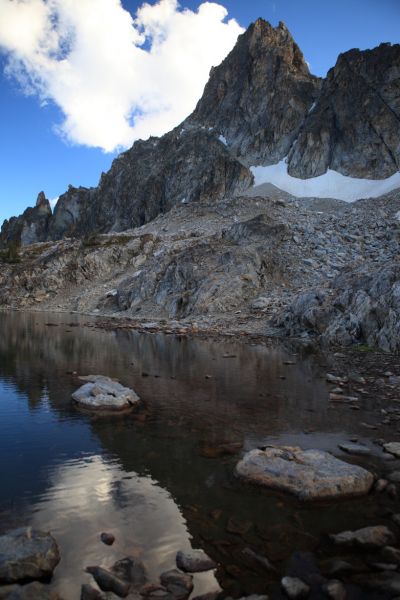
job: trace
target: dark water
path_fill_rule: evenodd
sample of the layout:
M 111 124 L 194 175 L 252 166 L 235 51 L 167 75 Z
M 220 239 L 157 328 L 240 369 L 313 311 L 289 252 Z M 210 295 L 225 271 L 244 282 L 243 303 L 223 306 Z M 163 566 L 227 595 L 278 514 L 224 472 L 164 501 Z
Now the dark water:
M 246 568 L 239 555 L 244 546 L 268 555 L 283 573 L 285 562 L 294 549 L 315 549 L 322 534 L 372 523 L 380 507 L 370 498 L 314 507 L 301 505 L 289 497 L 276 495 L 236 481 L 231 473 L 240 455 L 212 458 L 207 457 L 220 442 L 241 442 L 244 450 L 271 443 L 284 443 L 332 450 L 339 456 L 338 443 L 360 432 L 359 422 L 370 418 L 368 405 L 359 413 L 343 407 L 330 408 L 324 376 L 312 357 L 292 356 L 282 350 L 232 341 L 216 342 L 126 331 L 105 332 L 69 316 L 0 313 L 0 531 L 24 524 L 51 531 L 60 545 L 62 558 L 51 584 L 67 600 L 79 598 L 80 585 L 91 580 L 83 568 L 94 563 L 108 566 L 129 553 L 142 558 L 154 582 L 162 571 L 174 567 L 176 550 L 201 547 L 222 564 L 216 576 L 229 593 L 240 594 L 269 589 L 269 579 Z M 138 417 L 94 418 L 77 411 L 71 403 L 71 393 L 81 384 L 71 372 L 109 375 L 134 388 L 146 403 L 146 410 Z M 196 594 L 215 589 L 214 573 L 196 576 Z M 99 534 L 103 531 L 113 531 L 117 541 L 111 548 L 100 543 Z M 364 441 L 375 448 L 366 436 L 375 434 L 363 431 Z M 380 459 L 375 456 L 366 460 L 373 466 Z M 231 532 L 235 525 L 243 534 Z M 297 364 L 284 365 L 289 358 Z

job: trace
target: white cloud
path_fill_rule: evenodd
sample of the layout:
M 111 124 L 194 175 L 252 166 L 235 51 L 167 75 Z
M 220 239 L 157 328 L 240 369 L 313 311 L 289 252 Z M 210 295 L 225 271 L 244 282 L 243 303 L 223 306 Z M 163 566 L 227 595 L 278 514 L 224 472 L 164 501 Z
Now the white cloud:
M 69 142 L 99 147 L 107 151 L 130 146 L 135 139 L 162 134 L 174 127 L 190 113 L 201 95 L 211 67 L 220 63 L 233 46 L 242 29 L 235 20 L 226 20 L 227 12 L 223 6 L 210 2 L 203 2 L 196 11 L 181 9 L 176 0 L 160 0 L 154 4 L 143 4 L 134 18 L 122 6 L 120 0 L 0 0 L 0 48 L 7 56 L 6 75 L 17 79 L 25 93 L 36 94 L 42 104 L 52 99 L 61 109 L 66 118 L 57 129 Z
M 58 196 L 53 199 L 51 199 L 49 200 L 50 206 L 53 212 L 54 210 L 59 198 L 59 196 Z

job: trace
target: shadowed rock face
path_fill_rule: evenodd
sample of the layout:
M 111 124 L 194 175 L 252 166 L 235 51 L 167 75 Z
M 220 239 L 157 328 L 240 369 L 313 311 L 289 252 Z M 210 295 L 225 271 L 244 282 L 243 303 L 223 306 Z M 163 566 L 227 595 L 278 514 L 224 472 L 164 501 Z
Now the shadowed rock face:
M 377 49 L 362 51 L 355 49 L 340 55 L 334 68 L 330 70 L 323 84 L 321 94 L 316 105 L 308 116 L 296 143 L 289 156 L 289 172 L 292 176 L 304 178 L 314 177 L 325 173 L 328 167 L 343 174 L 360 178 L 382 179 L 390 176 L 400 169 L 400 45 L 381 44 Z
M 26 209 L 22 215 L 18 217 L 13 217 L 9 220 L 5 220 L 1 229 L 0 238 L 0 247 L 5 246 L 10 242 L 15 240 L 20 241 L 22 245 L 26 246 L 39 241 L 44 241 L 47 239 L 49 222 L 52 215 L 50 204 L 46 198 L 44 192 L 39 192 L 35 207 Z
M 220 66 L 211 70 L 210 79 L 205 88 L 204 93 L 189 121 L 215 128 L 225 137 L 230 150 L 246 164 L 274 164 L 287 155 L 291 146 L 298 134 L 301 126 L 319 92 L 321 81 L 310 74 L 302 53 L 286 27 L 281 21 L 276 29 L 263 19 L 258 19 L 238 40 L 237 44 Z
M 146 141 L 137 141 L 131 149 L 121 154 L 113 163 L 109 172 L 102 175 L 98 188 L 71 188 L 59 200 L 49 228 L 50 239 L 58 239 L 65 236 L 81 237 L 92 232 L 122 231 L 142 225 L 153 219 L 159 214 L 168 211 L 176 204 L 206 199 L 215 200 L 245 189 L 251 185 L 253 179 L 250 171 L 234 158 L 214 135 L 206 130 L 190 127 L 184 124 L 161 138 L 151 138 Z
M 334 345 L 348 346 L 358 342 L 373 346 L 377 346 L 388 352 L 400 352 L 400 267 L 391 261 L 378 267 L 365 265 L 345 271 L 333 281 L 329 290 L 313 290 L 299 294 L 288 309 L 278 316 L 277 322 L 289 335 L 296 335 L 300 332 L 307 331 L 320 337 L 322 343 L 327 346 Z

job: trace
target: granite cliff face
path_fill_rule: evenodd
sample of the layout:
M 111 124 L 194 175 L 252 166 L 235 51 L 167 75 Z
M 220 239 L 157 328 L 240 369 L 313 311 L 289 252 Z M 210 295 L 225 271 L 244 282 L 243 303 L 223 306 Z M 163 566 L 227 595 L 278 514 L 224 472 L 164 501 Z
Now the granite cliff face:
M 400 45 L 381 44 L 378 48 L 361 52 L 355 49 L 340 55 L 334 68 L 330 70 L 323 84 L 321 94 L 315 106 L 306 119 L 296 143 L 289 154 L 288 167 L 289 173 L 295 177 L 308 178 L 323 174 L 329 168 L 344 174 L 359 178 L 383 179 L 400 170 Z
M 53 216 L 43 198 L 35 209 L 28 209 L 22 216 L 4 223 L 0 236 L 0 246 L 5 247 L 12 239 L 25 245 L 40 241 L 76 237 L 81 238 L 95 233 L 118 232 L 143 225 L 180 203 L 190 203 L 205 199 L 216 201 L 241 193 L 254 182 L 249 166 L 274 164 L 288 156 L 288 174 L 301 178 L 315 177 L 331 169 L 355 177 L 380 179 L 387 177 L 400 169 L 400 45 L 385 44 L 367 51 L 352 50 L 342 55 L 323 81 L 311 75 L 301 52 L 283 22 L 275 28 L 259 18 L 238 40 L 236 45 L 220 66 L 212 69 L 203 95 L 192 114 L 179 126 L 162 137 L 139 141 L 117 158 L 95 188 L 70 188 L 60 197 Z

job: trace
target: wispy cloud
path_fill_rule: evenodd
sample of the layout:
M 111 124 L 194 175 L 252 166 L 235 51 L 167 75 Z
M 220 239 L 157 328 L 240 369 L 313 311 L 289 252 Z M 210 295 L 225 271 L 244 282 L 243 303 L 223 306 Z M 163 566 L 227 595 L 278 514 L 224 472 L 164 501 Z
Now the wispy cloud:
M 143 4 L 134 18 L 122 6 L 120 0 L 0 0 L 0 48 L 7 56 L 6 74 L 18 81 L 24 93 L 36 95 L 42 104 L 51 100 L 59 106 L 66 118 L 57 128 L 60 134 L 73 143 L 99 147 L 107 151 L 130 146 L 134 139 L 163 134 L 177 124 L 190 113 L 201 94 L 211 67 L 219 63 L 231 49 L 242 29 L 234 19 L 227 20 L 227 11 L 223 6 L 210 2 L 203 2 L 196 12 L 181 8 L 176 0 L 160 0 L 154 4 Z

